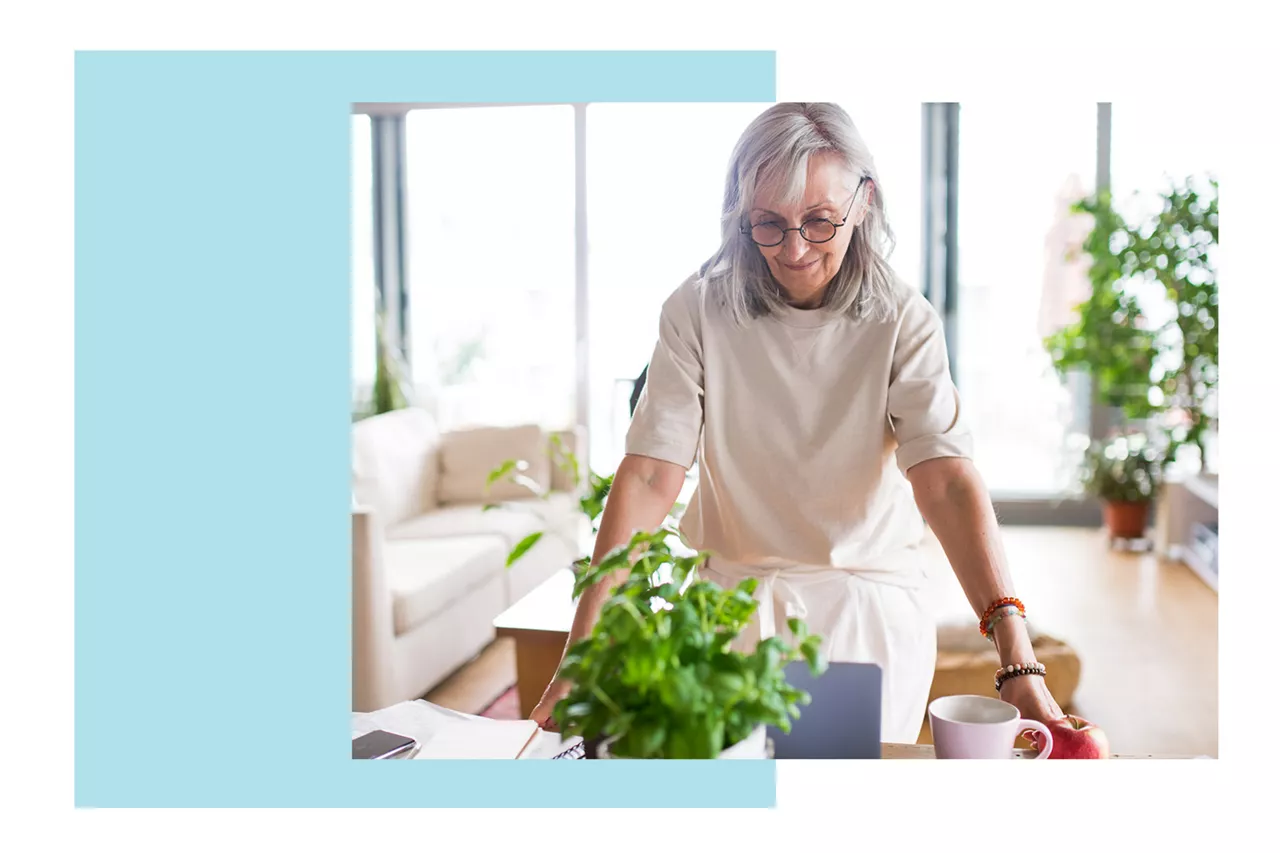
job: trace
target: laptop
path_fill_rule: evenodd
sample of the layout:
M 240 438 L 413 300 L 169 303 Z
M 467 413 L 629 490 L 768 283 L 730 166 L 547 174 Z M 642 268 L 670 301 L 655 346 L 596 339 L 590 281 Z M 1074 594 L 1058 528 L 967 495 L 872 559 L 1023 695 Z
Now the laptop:
M 787 682 L 812 696 L 811 704 L 799 706 L 801 717 L 792 721 L 790 734 L 770 726 L 766 734 L 774 743 L 774 759 L 879 759 L 881 755 L 881 705 L 882 671 L 878 665 L 867 663 L 830 663 L 826 672 L 814 679 L 805 661 L 794 661 L 786 667 Z

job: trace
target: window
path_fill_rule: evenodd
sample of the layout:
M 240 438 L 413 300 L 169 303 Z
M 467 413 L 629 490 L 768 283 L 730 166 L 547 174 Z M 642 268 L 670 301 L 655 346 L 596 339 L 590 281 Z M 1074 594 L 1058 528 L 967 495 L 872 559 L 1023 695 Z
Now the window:
M 873 157 L 880 180 L 888 220 L 895 237 L 895 246 L 889 258 L 892 268 L 911 286 L 920 288 L 922 276 L 921 245 L 921 185 L 922 163 L 921 138 L 921 103 L 903 100 L 890 102 L 851 99 L 840 104 L 847 110 Z
M 1117 208 L 1129 223 L 1135 224 L 1160 212 L 1160 193 L 1168 190 L 1172 183 L 1182 184 L 1189 180 L 1194 189 L 1208 191 L 1208 178 L 1216 177 L 1220 144 L 1213 122 L 1198 122 L 1193 126 L 1170 126 L 1168 108 L 1158 103 L 1127 102 L 1112 105 L 1111 187 Z M 1139 303 L 1154 325 L 1172 321 L 1174 310 L 1158 282 L 1130 282 L 1130 287 L 1137 287 Z
M 1069 247 L 1078 245 L 1090 228 L 1089 218 L 1069 213 L 1070 204 L 1094 191 L 1096 167 L 1096 103 L 1021 102 L 1017 104 L 964 104 L 960 107 L 958 226 L 958 309 L 953 349 L 963 410 L 975 436 L 975 460 L 992 492 L 1006 496 L 1053 496 L 1074 490 L 1073 461 L 1088 430 L 1087 410 L 1077 405 L 1077 395 L 1057 377 L 1042 342 L 1044 337 L 1071 319 L 1071 309 L 1088 295 L 1087 263 L 1064 260 Z
M 767 104 L 592 104 L 587 107 L 587 182 L 588 200 L 591 405 L 590 422 L 592 468 L 602 472 L 614 470 L 623 455 L 632 384 L 650 360 L 656 341 L 660 311 L 664 300 L 714 252 L 720 242 L 720 219 L 725 180 L 732 150 L 743 130 Z M 638 236 L 638 223 L 663 223 L 659 229 L 646 225 L 645 233 L 661 232 L 661 239 L 645 241 Z
M 1129 220 L 1159 212 L 1157 193 L 1168 189 L 1171 180 L 1181 183 L 1191 176 L 1197 179 L 1192 183 L 1199 188 L 1207 188 L 1207 176 L 1217 176 L 1221 146 L 1220 125 L 1205 116 L 1192 121 L 1179 111 L 1171 113 L 1168 105 L 1161 102 L 1134 101 L 1113 103 L 1110 184 L 1118 207 Z
M 353 390 L 353 401 L 358 405 L 366 398 L 374 379 L 376 360 L 375 337 L 375 319 L 376 309 L 373 225 L 373 179 L 371 121 L 368 115 L 354 115 L 352 119 L 352 282 L 351 347 Z
M 571 105 L 432 109 L 412 110 L 406 120 L 406 227 L 409 330 L 411 369 L 419 394 L 432 402 L 443 430 L 480 424 L 538 423 L 550 429 L 567 428 L 574 420 L 575 351 L 574 114 Z

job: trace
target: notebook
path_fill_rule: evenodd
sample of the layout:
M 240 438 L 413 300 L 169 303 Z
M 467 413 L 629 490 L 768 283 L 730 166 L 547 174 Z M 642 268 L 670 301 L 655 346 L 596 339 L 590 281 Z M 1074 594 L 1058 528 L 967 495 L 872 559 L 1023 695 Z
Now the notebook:
M 537 723 L 531 720 L 493 720 L 486 718 L 472 718 L 445 723 L 422 745 L 413 759 L 516 759 L 531 744 L 539 730 Z
M 585 759 L 585 742 L 579 739 L 578 742 L 561 752 L 552 756 L 552 759 Z

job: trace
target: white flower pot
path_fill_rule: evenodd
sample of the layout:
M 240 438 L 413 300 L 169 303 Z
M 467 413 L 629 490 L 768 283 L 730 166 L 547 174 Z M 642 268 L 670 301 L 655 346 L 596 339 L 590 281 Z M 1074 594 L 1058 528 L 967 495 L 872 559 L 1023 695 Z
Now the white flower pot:
M 721 752 L 718 759 L 765 759 L 770 757 L 768 753 L 767 731 L 764 725 L 759 725 L 746 738 L 732 745 Z M 601 759 L 615 759 L 621 757 L 612 755 L 609 748 L 614 738 L 609 738 L 601 743 L 597 752 L 597 757 Z
M 721 759 L 764 759 L 769 758 L 767 744 L 766 729 L 764 725 L 759 725 L 744 739 L 723 750 L 719 757 Z

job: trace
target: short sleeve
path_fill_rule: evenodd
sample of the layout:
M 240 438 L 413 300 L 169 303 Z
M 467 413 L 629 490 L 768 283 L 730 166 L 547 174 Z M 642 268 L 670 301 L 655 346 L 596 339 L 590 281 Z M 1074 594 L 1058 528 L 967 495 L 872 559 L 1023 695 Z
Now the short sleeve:
M 961 418 L 959 394 L 952 380 L 942 323 L 935 309 L 922 295 L 913 294 L 901 311 L 894 351 L 888 398 L 888 415 L 897 443 L 897 464 L 904 473 L 916 464 L 933 458 L 946 457 L 972 458 L 973 443 L 971 434 Z
M 658 340 L 648 367 L 646 379 L 627 434 L 625 448 L 627 454 L 651 457 L 690 468 L 695 461 L 703 424 L 703 388 L 704 374 L 696 281 L 690 280 L 664 302 L 660 317 Z

